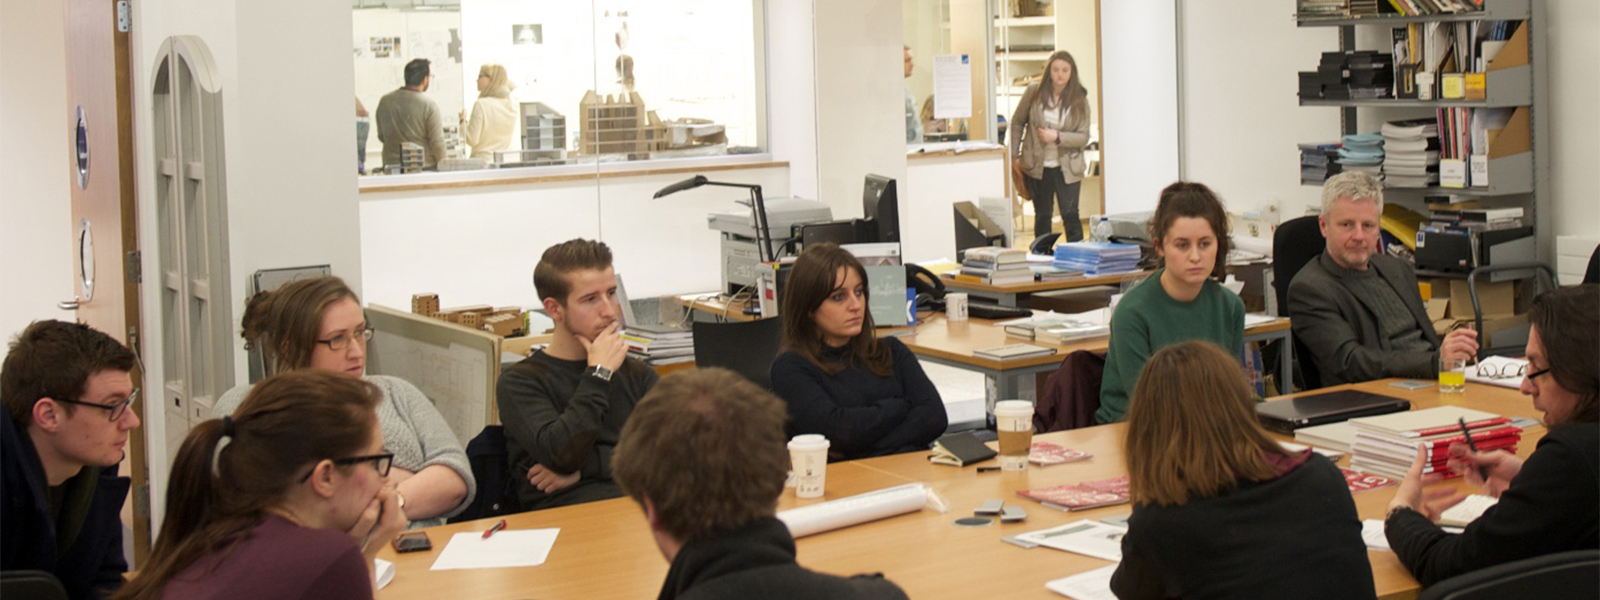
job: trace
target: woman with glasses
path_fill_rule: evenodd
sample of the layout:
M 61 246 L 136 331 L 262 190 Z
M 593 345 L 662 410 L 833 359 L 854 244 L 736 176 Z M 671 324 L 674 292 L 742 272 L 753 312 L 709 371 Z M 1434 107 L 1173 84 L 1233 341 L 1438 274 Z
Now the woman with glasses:
M 338 373 L 372 383 L 381 391 L 382 399 L 376 410 L 386 449 L 395 454 L 394 480 L 400 505 L 415 527 L 436 525 L 465 508 L 476 489 L 470 466 L 458 439 L 430 400 L 416 387 L 397 377 L 365 375 L 366 348 L 373 334 L 356 294 L 338 277 L 322 277 L 291 282 L 273 291 L 259 293 L 248 302 L 242 322 L 247 347 L 260 348 L 272 373 L 304 369 Z M 250 388 L 242 385 L 223 394 L 214 407 L 213 416 L 232 415 Z
M 1503 451 L 1473 452 L 1463 444 L 1451 444 L 1449 467 L 1499 501 L 1458 534 L 1445 533 L 1434 522 L 1442 511 L 1463 500 L 1454 487 L 1423 493 L 1423 486 L 1437 480 L 1437 475 L 1422 476 L 1422 450 L 1392 500 L 1385 527 L 1386 536 L 1399 558 L 1423 585 L 1489 566 L 1568 550 L 1600 549 L 1600 407 L 1600 285 L 1583 285 L 1550 291 L 1534 299 L 1529 315 L 1531 327 L 1526 348 L 1528 368 L 1520 389 L 1543 414 L 1548 430 L 1526 460 Z
M 206 421 L 192 429 L 175 457 L 170 478 L 165 518 L 150 558 L 113 599 L 140 600 L 162 598 L 250 600 L 257 599 L 370 598 L 374 596 L 373 558 L 406 524 L 388 477 L 393 456 L 385 451 L 374 409 L 381 399 L 379 388 L 358 379 L 302 369 L 263 380 L 251 390 L 235 416 Z

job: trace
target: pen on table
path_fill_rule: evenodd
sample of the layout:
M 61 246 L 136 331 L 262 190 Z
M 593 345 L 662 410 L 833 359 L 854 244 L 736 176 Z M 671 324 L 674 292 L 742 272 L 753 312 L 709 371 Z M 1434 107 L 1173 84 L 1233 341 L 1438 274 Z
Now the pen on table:
M 1475 454 L 1479 452 L 1470 434 L 1464 418 L 1458 418 L 1458 422 L 1469 449 Z M 1481 465 L 1477 467 L 1481 478 L 1484 482 L 1488 482 L 1487 468 Z
M 1002 467 L 994 466 L 989 466 L 987 467 L 981 467 L 977 468 L 977 472 L 981 474 L 982 473 L 1000 471 Z
M 482 539 L 488 539 L 495 533 L 504 529 L 507 525 L 506 520 L 502 519 L 489 529 L 484 531 L 482 535 Z

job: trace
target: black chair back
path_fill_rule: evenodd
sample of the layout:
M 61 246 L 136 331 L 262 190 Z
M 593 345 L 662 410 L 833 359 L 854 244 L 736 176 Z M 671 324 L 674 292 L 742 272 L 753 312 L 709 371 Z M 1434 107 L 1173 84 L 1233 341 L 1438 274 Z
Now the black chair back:
M 34 570 L 12 570 L 0 572 L 0 597 L 9 600 L 70 600 L 59 579 L 49 572 Z
M 510 514 L 518 512 L 516 491 L 511 478 L 513 469 L 509 463 L 508 451 L 503 425 L 489 425 L 469 442 L 465 449 L 476 486 L 476 494 L 471 503 L 460 513 L 447 520 L 454 523 Z
M 1325 240 L 1320 231 L 1317 216 L 1309 215 L 1289 220 L 1279 225 L 1273 237 L 1273 285 L 1279 316 L 1288 316 L 1288 289 L 1293 278 L 1307 264 L 1325 250 Z M 1312 389 L 1320 387 L 1320 377 L 1311 354 L 1299 339 L 1294 339 L 1294 348 L 1302 389 Z
M 721 367 L 729 369 L 745 377 L 765 389 L 771 389 L 770 368 L 780 349 L 782 332 L 782 320 L 778 318 L 765 318 L 747 322 L 728 322 L 724 323 L 696 322 L 692 324 L 696 367 Z
M 1467 573 L 1438 582 L 1424 590 L 1417 600 L 1500 600 L 1506 598 L 1538 598 L 1543 600 L 1590 599 L 1600 598 L 1600 550 L 1578 550 L 1519 560 Z

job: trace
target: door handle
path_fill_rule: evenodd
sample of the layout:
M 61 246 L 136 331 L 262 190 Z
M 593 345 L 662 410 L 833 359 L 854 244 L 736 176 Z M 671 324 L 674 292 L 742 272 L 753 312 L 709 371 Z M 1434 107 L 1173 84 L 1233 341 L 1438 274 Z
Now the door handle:
M 69 311 L 73 311 L 79 308 L 80 304 L 80 298 L 74 298 L 73 300 L 58 302 L 57 307 L 62 310 Z

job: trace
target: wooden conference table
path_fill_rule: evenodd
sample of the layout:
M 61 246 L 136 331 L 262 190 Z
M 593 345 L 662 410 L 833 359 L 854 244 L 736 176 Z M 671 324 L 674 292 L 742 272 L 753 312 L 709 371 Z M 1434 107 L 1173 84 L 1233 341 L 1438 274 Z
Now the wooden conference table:
M 959 322 L 948 321 L 944 312 L 924 311 L 918 314 L 918 324 L 912 327 L 887 327 L 878 329 L 878 335 L 897 337 L 920 358 L 932 362 L 981 373 L 996 381 L 997 398 L 1018 398 L 1027 381 L 1037 374 L 1055 371 L 1070 352 L 1081 350 L 1104 353 L 1107 349 L 1109 338 L 1105 337 L 1064 344 L 1050 344 L 1009 336 L 993 320 L 973 318 Z M 1244 341 L 1280 341 L 1280 373 L 1293 373 L 1290 319 L 1276 318 L 1269 321 L 1244 328 Z M 678 302 L 691 309 L 722 316 L 730 320 L 748 321 L 756 318 L 743 314 L 740 303 L 730 305 L 711 294 L 678 296 Z M 1027 343 L 1055 349 L 1056 353 L 1001 361 L 977 356 L 975 351 L 1016 343 Z
M 1117 424 L 1035 436 L 1036 440 L 1049 441 L 1094 454 L 1090 460 L 1021 471 L 978 474 L 975 467 L 957 468 L 930 464 L 920 452 L 829 465 L 825 501 L 910 482 L 924 482 L 950 501 L 951 511 L 942 515 L 930 509 L 798 539 L 799 562 L 810 569 L 836 574 L 881 572 L 917 599 L 1018 598 L 1059 598 L 1043 586 L 1048 581 L 1107 565 L 1108 561 L 1047 548 L 1025 549 L 1002 542 L 1000 538 L 1086 519 L 1095 520 L 1129 512 L 1128 504 L 1070 513 L 1059 512 L 1014 495 L 1019 490 L 1109 478 L 1125 474 L 1121 446 L 1126 426 Z M 429 528 L 435 550 L 398 555 L 388 548 L 379 556 L 396 563 L 397 577 L 377 595 L 384 600 L 437 600 L 441 598 L 505 599 L 648 598 L 656 596 L 669 567 L 656 546 L 638 506 L 628 498 L 516 515 L 506 518 L 511 529 L 560 528 L 560 533 L 545 565 L 526 568 L 432 571 L 428 569 L 453 533 L 485 531 L 493 519 Z M 1445 399 L 1434 389 L 1406 390 L 1390 386 L 1385 380 L 1336 388 L 1352 388 L 1409 399 L 1417 409 L 1453 403 L 1510 416 L 1540 417 L 1539 413 L 1515 390 L 1471 383 L 1460 400 Z M 1414 598 L 1420 587 L 1390 551 L 1368 551 L 1379 598 Z M 958 528 L 951 523 L 992 497 L 1023 508 L 1029 515 L 1025 522 L 974 528 Z M 1391 486 L 1354 495 L 1361 518 L 1381 519 L 1395 488 Z M 1527 457 L 1545 430 L 1541 426 L 1525 432 L 1517 454 Z M 780 510 L 821 501 L 795 499 L 789 491 L 780 500 Z

